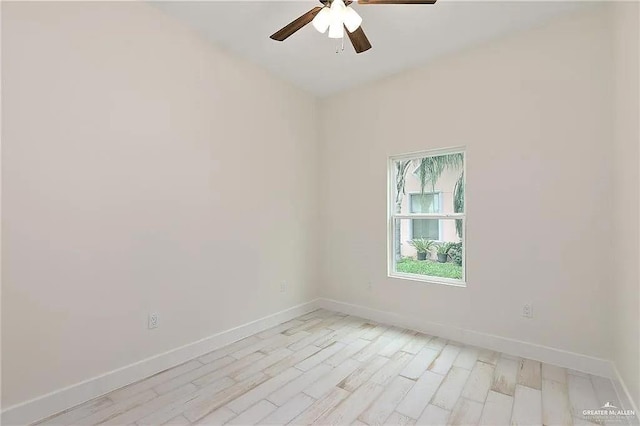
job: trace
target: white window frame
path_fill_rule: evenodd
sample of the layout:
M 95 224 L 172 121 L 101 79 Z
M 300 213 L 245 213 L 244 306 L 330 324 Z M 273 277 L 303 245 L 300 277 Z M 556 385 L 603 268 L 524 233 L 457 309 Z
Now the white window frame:
M 468 209 L 468 188 L 466 182 L 467 175 L 466 171 L 467 157 L 465 147 L 450 148 L 408 153 L 389 157 L 387 166 L 388 170 L 388 206 L 387 235 L 388 241 L 387 248 L 388 260 L 387 264 L 388 277 L 437 284 L 441 284 L 459 287 L 466 287 L 467 280 L 466 261 L 466 213 Z M 399 160 L 412 160 L 421 158 L 438 156 L 456 153 L 464 154 L 463 167 L 465 194 L 465 207 L 463 213 L 437 214 L 395 214 L 395 162 Z M 457 219 L 462 220 L 462 280 L 440 277 L 397 272 L 394 245 L 395 221 L 405 219 Z

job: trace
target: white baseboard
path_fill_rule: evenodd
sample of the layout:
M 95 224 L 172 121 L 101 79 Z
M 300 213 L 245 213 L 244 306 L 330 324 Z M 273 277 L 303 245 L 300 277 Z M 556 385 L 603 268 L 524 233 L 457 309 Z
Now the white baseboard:
M 317 301 L 314 300 L 213 335 L 166 352 L 140 361 L 87 380 L 16 405 L 8 407 L 1 412 L 1 423 L 5 425 L 23 425 L 35 422 L 107 393 L 198 357 L 248 336 L 252 335 L 317 309 Z
M 317 302 L 319 307 L 372 320 L 378 322 L 410 329 L 471 345 L 482 347 L 514 356 L 522 357 L 613 379 L 615 375 L 615 370 L 611 361 L 531 343 L 489 334 L 460 328 L 453 326 L 429 321 L 392 312 L 383 311 L 364 306 L 347 303 L 321 297 Z

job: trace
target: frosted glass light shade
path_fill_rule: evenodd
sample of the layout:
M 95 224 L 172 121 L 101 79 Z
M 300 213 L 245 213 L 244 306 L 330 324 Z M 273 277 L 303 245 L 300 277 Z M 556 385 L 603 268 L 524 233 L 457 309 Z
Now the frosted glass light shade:
M 343 25 L 344 19 L 344 15 L 346 7 L 343 0 L 333 0 L 331 4 L 330 11 L 331 16 L 330 17 L 331 22 L 329 28 L 329 38 L 342 38 L 344 35 Z
M 361 25 L 362 19 L 358 13 L 354 9 L 350 7 L 346 7 L 345 12 L 344 10 L 343 16 L 344 24 L 349 32 L 354 32 Z
M 336 13 L 338 15 L 342 16 L 342 12 L 343 13 L 345 8 L 346 8 L 345 4 L 343 0 L 333 0 L 330 7 L 332 13 Z
M 313 25 L 315 29 L 321 33 L 325 33 L 329 27 L 331 23 L 331 13 L 329 7 L 323 7 L 320 11 L 314 18 L 312 21 L 312 25 Z
M 332 22 L 329 28 L 329 38 L 340 39 L 338 38 L 343 38 L 344 34 L 344 31 L 342 22 L 338 22 Z
M 349 32 L 353 32 L 359 28 L 362 22 L 360 15 L 352 8 L 345 5 L 344 0 L 332 0 L 330 7 L 325 7 L 321 9 L 312 21 L 314 28 L 321 33 L 325 33 L 329 29 L 329 38 L 339 39 L 344 37 L 344 28 L 346 27 Z

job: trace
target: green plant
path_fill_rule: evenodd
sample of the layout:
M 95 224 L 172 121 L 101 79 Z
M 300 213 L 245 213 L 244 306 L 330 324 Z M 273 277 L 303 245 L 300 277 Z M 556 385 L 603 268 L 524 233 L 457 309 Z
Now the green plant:
M 403 258 L 396 264 L 397 272 L 416 274 L 425 276 L 449 278 L 454 279 L 462 279 L 462 268 L 461 266 L 451 262 L 447 263 L 440 263 L 429 261 L 419 261 L 408 258 Z
M 422 253 L 427 253 L 431 251 L 435 246 L 435 242 L 431 240 L 420 238 L 418 239 L 414 239 L 410 241 L 409 240 L 409 244 L 416 248 L 417 252 Z
M 451 245 L 448 254 L 452 261 L 456 264 L 460 266 L 462 265 L 462 242 L 457 242 L 459 243 L 451 243 Z
M 440 245 L 439 245 L 437 249 L 437 253 L 440 254 L 448 254 L 451 247 L 453 243 L 444 243 Z

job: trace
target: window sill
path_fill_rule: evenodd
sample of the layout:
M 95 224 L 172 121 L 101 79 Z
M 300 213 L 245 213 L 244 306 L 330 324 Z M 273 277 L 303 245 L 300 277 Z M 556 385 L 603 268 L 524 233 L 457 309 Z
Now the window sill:
M 445 285 L 449 286 L 467 288 L 466 281 L 430 276 L 423 276 L 415 274 L 402 273 L 396 272 L 390 272 L 387 277 L 392 278 L 421 282 L 432 284 Z

